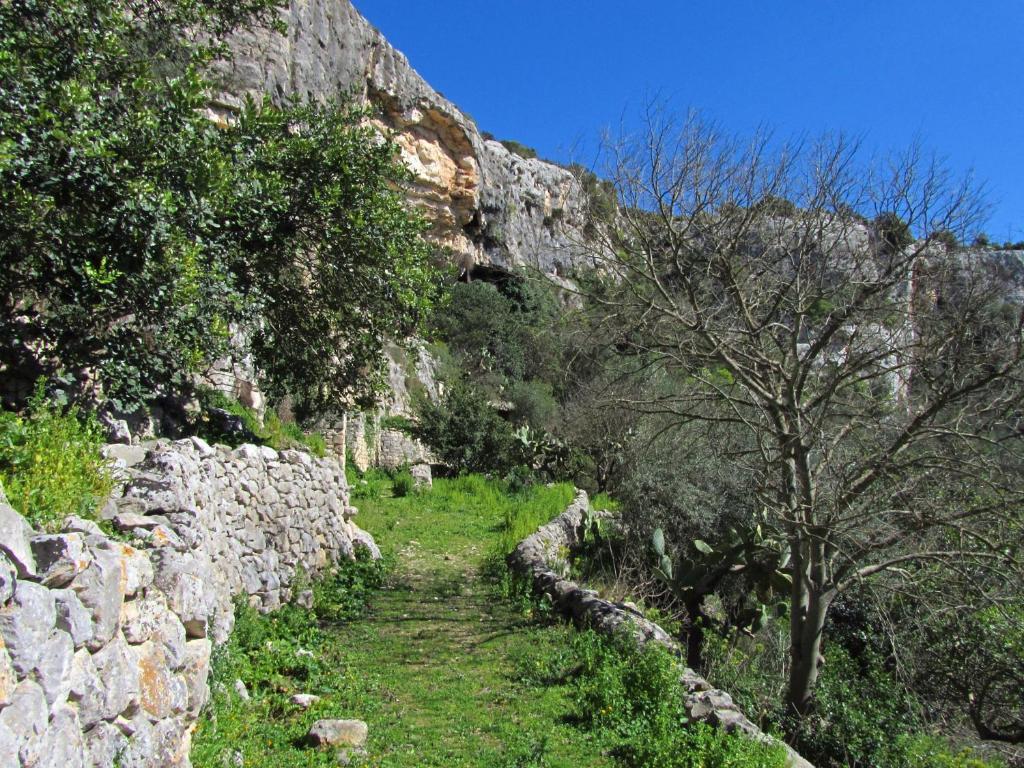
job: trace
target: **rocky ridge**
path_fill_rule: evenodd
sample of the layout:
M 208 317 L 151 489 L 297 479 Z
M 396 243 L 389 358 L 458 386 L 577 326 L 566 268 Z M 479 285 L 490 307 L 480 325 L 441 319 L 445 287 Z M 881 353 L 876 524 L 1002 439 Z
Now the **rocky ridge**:
M 222 87 L 212 108 L 224 118 L 248 96 L 261 99 L 266 94 L 279 103 L 291 99 L 321 101 L 350 94 L 380 109 L 379 125 L 392 132 L 415 179 L 407 192 L 411 202 L 424 210 L 433 225 L 432 237 L 438 245 L 450 248 L 457 263 L 465 270 L 477 265 L 506 270 L 529 266 L 553 275 L 565 275 L 583 259 L 575 245 L 583 240 L 586 221 L 584 199 L 570 171 L 542 160 L 519 157 L 497 141 L 485 139 L 472 119 L 430 86 L 400 53 L 346 0 L 294 0 L 281 12 L 288 29 L 284 35 L 266 29 L 239 33 L 229 41 L 233 59 L 219 64 L 216 72 Z

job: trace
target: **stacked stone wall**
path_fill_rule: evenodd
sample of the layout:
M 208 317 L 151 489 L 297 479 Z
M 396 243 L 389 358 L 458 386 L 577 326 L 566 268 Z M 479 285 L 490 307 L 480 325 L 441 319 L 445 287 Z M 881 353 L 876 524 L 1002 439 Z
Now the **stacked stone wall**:
M 600 598 L 596 591 L 585 588 L 565 576 L 568 571 L 567 556 L 581 547 L 591 513 L 587 493 L 580 491 L 565 512 L 520 542 L 509 558 L 510 568 L 529 579 L 537 591 L 548 596 L 558 611 L 602 634 L 628 637 L 641 648 L 652 642 L 682 659 L 682 647 L 657 624 L 647 619 L 631 603 L 610 601 Z M 789 768 L 814 768 L 811 764 L 786 745 L 763 732 L 740 711 L 728 693 L 714 688 L 705 678 L 685 667 L 680 677 L 685 706 L 691 721 L 705 722 L 730 732 L 739 732 L 750 738 L 778 744 L 786 749 Z
M 314 459 L 305 453 L 247 446 L 232 450 L 191 440 L 157 444 L 147 453 L 122 447 L 117 455 L 123 485 L 104 511 L 124 537 L 110 538 L 93 522 L 69 516 L 59 534 L 36 532 L 6 501 L 0 501 L 0 765 L 25 768 L 174 768 L 188 766 L 192 732 L 208 697 L 212 646 L 227 639 L 233 624 L 233 599 L 240 594 L 262 609 L 273 609 L 290 597 L 297 572 L 315 575 L 340 559 L 351 558 L 360 544 L 379 556 L 371 537 L 354 525 L 342 468 L 336 461 Z

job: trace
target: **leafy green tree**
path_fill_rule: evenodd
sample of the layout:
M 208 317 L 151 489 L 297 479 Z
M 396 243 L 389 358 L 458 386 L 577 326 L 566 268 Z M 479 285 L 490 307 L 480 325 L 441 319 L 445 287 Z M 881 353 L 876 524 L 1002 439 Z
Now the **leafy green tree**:
M 17 0 L 0 6 L 0 252 L 5 267 L 0 277 L 0 370 L 63 378 L 80 399 L 106 399 L 126 411 L 164 395 L 186 391 L 195 375 L 228 349 L 230 328 L 244 327 L 257 366 L 265 370 L 268 389 L 276 395 L 292 394 L 301 413 L 337 407 L 371 389 L 385 334 L 400 335 L 415 325 L 429 306 L 433 280 L 421 222 L 404 211 L 398 186 L 406 177 L 394 146 L 366 127 L 361 110 L 335 105 L 281 108 L 251 102 L 225 126 L 203 117 L 209 87 L 202 74 L 224 34 L 242 24 L 270 20 L 276 1 L 170 0 Z

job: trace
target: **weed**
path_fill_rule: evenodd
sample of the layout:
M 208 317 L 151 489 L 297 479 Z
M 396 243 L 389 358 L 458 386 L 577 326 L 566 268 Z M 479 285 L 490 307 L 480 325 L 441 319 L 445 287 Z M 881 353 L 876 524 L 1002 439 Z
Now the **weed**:
M 37 388 L 25 416 L 0 411 L 0 479 L 9 501 L 34 527 L 52 530 L 68 515 L 73 514 L 88 518 L 92 517 L 111 491 L 112 481 L 108 462 L 102 457 L 101 450 L 104 441 L 102 429 L 94 416 L 84 414 L 74 407 L 62 408 L 49 402 L 41 388 Z

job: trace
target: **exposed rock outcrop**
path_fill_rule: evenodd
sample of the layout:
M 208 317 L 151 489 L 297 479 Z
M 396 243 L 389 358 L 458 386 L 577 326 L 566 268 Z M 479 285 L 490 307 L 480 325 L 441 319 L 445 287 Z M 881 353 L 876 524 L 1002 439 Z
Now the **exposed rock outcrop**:
M 284 35 L 269 30 L 243 31 L 230 40 L 233 60 L 220 64 L 217 74 L 223 89 L 213 107 L 230 113 L 247 95 L 259 98 L 266 94 L 279 103 L 290 98 L 321 101 L 350 94 L 380 108 L 380 125 L 392 131 L 415 178 L 409 190 L 410 201 L 422 207 L 434 225 L 433 240 L 452 249 L 457 263 L 466 268 L 479 263 L 504 269 L 529 266 L 564 276 L 582 258 L 573 244 L 581 241 L 585 223 L 584 204 L 571 173 L 557 165 L 516 155 L 496 141 L 484 139 L 471 118 L 427 84 L 400 52 L 363 18 L 348 0 L 293 0 L 282 13 L 288 29 Z

